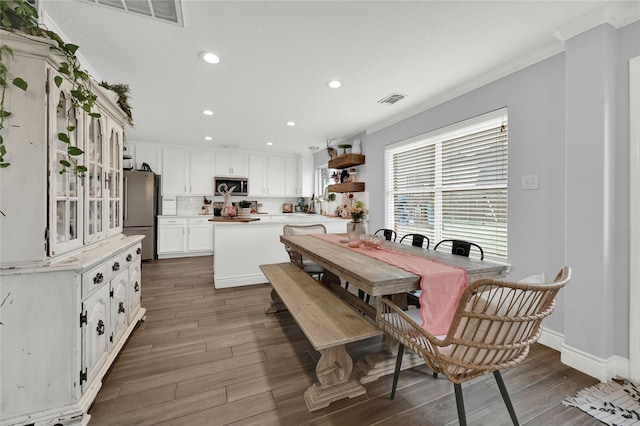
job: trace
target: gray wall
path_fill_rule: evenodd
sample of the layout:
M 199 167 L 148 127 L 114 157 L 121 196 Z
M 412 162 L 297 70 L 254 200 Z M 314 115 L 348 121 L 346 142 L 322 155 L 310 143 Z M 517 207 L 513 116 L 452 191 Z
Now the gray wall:
M 512 266 L 510 278 L 516 279 L 542 271 L 551 280 L 565 263 L 573 267 L 574 276 L 567 289 L 560 294 L 554 315 L 545 321 L 545 328 L 564 335 L 566 344 L 584 352 L 604 358 L 614 355 L 628 357 L 628 187 L 629 93 L 628 60 L 640 54 L 640 21 L 617 30 L 606 23 L 566 41 L 564 52 L 459 97 L 368 135 L 363 133 L 351 139 L 360 138 L 367 165 L 359 167 L 359 178 L 366 182 L 370 203 L 370 230 L 384 227 L 384 149 L 387 145 L 503 107 L 508 107 L 509 123 L 509 224 L 508 261 Z M 539 174 L 539 190 L 521 190 L 521 176 Z M 316 165 L 326 163 L 326 152 L 319 152 L 315 159 Z M 615 324 L 617 331 L 610 332 Z

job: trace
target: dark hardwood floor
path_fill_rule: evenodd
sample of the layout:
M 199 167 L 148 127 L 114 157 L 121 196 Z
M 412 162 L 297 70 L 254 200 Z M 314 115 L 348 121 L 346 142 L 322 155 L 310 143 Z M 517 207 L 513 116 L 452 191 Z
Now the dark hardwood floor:
M 401 372 L 396 400 L 389 400 L 392 378 L 388 376 L 366 385 L 367 395 L 335 402 L 325 409 L 309 414 L 302 393 L 314 380 L 318 355 L 288 313 L 266 315 L 263 308 L 270 299 L 270 285 L 259 285 L 218 290 L 213 288 L 212 257 L 157 260 L 143 263 L 142 305 L 147 309 L 146 320 L 137 327 L 105 379 L 102 388 L 90 410 L 92 426 L 105 425 L 390 425 L 397 426 L 458 424 L 453 386 L 445 378 L 434 379 L 426 367 Z M 561 400 L 598 381 L 562 364 L 558 352 L 541 345 L 535 345 L 529 357 L 519 366 L 503 371 L 503 376 L 521 424 L 529 426 L 544 425 L 597 425 L 601 423 L 575 408 L 563 407 Z M 462 385 L 469 425 L 505 425 L 512 424 L 493 378 L 490 374 Z M 349 354 L 356 360 L 365 354 L 382 348 L 381 337 L 348 345 Z

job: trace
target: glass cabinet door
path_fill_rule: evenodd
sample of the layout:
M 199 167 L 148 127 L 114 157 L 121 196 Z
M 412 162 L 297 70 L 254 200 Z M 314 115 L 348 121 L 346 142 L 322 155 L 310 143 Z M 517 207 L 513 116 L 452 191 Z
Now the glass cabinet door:
M 103 126 L 101 118 L 89 118 L 89 123 L 87 127 L 85 157 L 85 164 L 87 168 L 86 188 L 85 229 L 85 243 L 90 243 L 103 238 L 105 234 L 103 225 L 104 193 L 104 168 L 103 163 L 104 159 Z
M 82 230 L 82 179 L 71 170 L 65 170 L 60 161 L 70 161 L 68 151 L 69 145 L 78 147 L 82 149 L 78 132 L 81 127 L 81 116 L 72 105 L 70 97 L 64 89 L 69 89 L 65 83 L 58 89 L 54 90 L 50 95 L 52 109 L 49 113 L 51 126 L 49 136 L 51 151 L 50 169 L 51 197 L 49 236 L 49 255 L 56 255 L 83 245 Z M 69 138 L 69 144 L 59 139 L 59 134 L 67 134 Z M 74 131 L 66 131 L 73 126 Z
M 120 232 L 122 227 L 122 199 L 121 195 L 122 181 L 122 176 L 121 172 L 122 168 L 122 158 L 123 146 L 122 135 L 115 127 L 111 129 L 110 136 L 109 150 L 108 175 L 109 202 L 108 213 L 108 234 Z

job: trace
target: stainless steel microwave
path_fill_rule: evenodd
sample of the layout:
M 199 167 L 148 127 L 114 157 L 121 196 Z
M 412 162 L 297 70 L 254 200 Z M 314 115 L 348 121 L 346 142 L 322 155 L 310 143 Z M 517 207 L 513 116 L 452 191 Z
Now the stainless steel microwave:
M 231 195 L 235 195 L 244 196 L 248 195 L 248 179 L 239 177 L 214 177 L 214 195 L 223 195 L 220 191 L 220 185 L 226 185 L 228 191 L 231 191 Z

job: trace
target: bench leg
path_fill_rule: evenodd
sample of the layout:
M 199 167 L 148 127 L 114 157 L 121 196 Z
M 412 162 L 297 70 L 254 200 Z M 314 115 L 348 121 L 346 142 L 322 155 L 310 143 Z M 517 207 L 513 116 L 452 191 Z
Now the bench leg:
M 332 402 L 347 397 L 351 398 L 365 394 L 366 390 L 359 382 L 351 377 L 353 362 L 344 345 L 334 347 L 320 350 L 321 357 L 316 367 L 316 374 L 318 381 L 306 390 L 304 396 L 309 411 L 315 411 L 328 406 Z
M 265 314 L 271 314 L 287 310 L 286 307 L 273 287 L 270 295 L 272 300 L 265 308 Z

